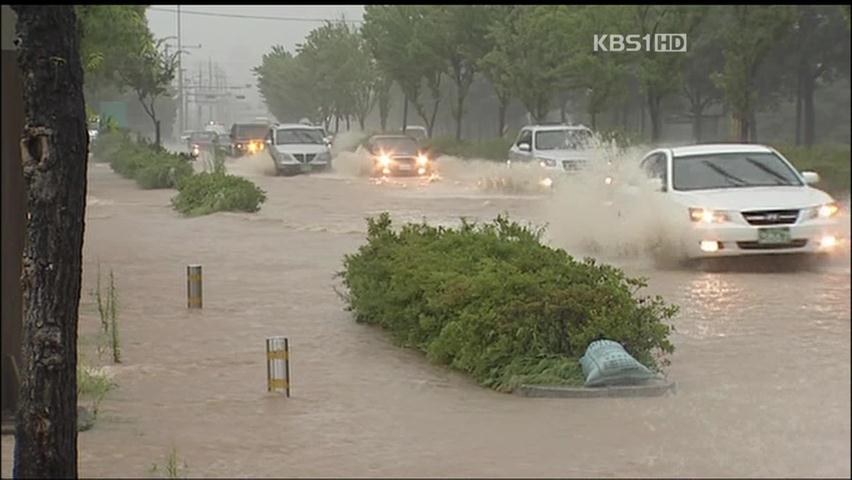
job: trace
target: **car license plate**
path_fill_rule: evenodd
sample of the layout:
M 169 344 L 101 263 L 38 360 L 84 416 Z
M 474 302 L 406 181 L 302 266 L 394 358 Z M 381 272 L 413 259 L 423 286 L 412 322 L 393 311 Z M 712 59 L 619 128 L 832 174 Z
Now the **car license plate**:
M 302 164 L 301 167 L 301 171 L 304 172 L 310 172 L 312 166 L 309 164 Z
M 400 164 L 399 167 L 400 170 L 408 171 L 412 169 L 411 165 L 405 164 Z
M 763 228 L 758 230 L 758 244 L 785 244 L 791 242 L 791 236 L 789 227 L 782 227 L 780 228 Z

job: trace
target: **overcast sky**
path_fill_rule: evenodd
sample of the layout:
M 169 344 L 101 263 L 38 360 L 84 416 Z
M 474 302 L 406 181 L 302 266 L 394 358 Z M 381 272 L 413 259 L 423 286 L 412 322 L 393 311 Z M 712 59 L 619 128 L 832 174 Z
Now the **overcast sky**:
M 181 7 L 181 34 L 183 45 L 190 46 L 201 44 L 201 49 L 185 48 L 189 54 L 183 57 L 184 68 L 191 72 L 198 72 L 198 61 L 204 61 L 205 69 L 209 58 L 226 70 L 229 85 L 252 84 L 252 92 L 247 92 L 250 101 L 257 101 L 256 81 L 250 69 L 260 64 L 263 55 L 269 51 L 273 45 L 279 44 L 292 51 L 297 43 L 301 43 L 311 30 L 321 25 L 322 21 L 310 21 L 297 19 L 319 19 L 336 20 L 344 16 L 346 20 L 358 21 L 362 19 L 363 5 L 253 5 L 223 6 L 188 5 Z M 147 11 L 149 26 L 155 36 L 161 38 L 177 35 L 176 5 L 152 5 Z M 239 16 L 258 17 L 263 18 L 240 18 Z M 172 39 L 168 43 L 176 45 L 176 40 Z M 233 15 L 225 17 L 211 15 Z

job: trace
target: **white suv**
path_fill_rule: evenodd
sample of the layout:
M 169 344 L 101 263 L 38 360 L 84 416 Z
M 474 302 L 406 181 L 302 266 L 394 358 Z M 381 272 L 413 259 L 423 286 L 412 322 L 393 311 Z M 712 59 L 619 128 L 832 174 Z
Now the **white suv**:
M 510 149 L 509 154 L 509 162 L 516 162 L 529 163 L 536 162 L 545 169 L 571 173 L 580 170 L 591 160 L 591 142 L 593 138 L 593 132 L 585 126 L 557 124 L 558 125 L 543 125 L 527 126 L 521 129 L 516 140 Z
M 332 160 L 330 148 L 323 137 L 322 132 L 315 127 L 298 124 L 273 125 L 267 137 L 268 150 L 271 156 L 278 174 L 293 175 L 298 173 L 331 169 Z

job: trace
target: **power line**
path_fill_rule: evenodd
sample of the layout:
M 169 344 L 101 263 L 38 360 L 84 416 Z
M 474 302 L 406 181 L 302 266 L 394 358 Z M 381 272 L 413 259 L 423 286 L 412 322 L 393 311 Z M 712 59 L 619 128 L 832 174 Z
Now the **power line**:
M 236 14 L 229 14 L 208 12 L 181 10 L 181 14 L 186 14 L 230 18 L 256 19 L 263 20 L 290 21 L 300 21 L 318 23 L 332 22 L 333 23 L 341 21 L 348 23 L 364 23 L 359 20 L 336 20 L 317 18 L 291 17 L 269 16 L 259 16 Z M 162 8 L 158 7 L 149 7 L 149 10 L 173 13 L 177 13 L 175 9 Z

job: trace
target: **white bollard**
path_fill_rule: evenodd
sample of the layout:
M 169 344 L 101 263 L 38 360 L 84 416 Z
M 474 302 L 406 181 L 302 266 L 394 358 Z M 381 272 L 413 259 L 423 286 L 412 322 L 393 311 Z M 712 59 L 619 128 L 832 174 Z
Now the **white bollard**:
M 270 337 L 266 339 L 267 370 L 268 390 L 270 392 L 276 391 L 281 389 L 285 390 L 286 396 L 290 397 L 289 345 L 287 337 Z

